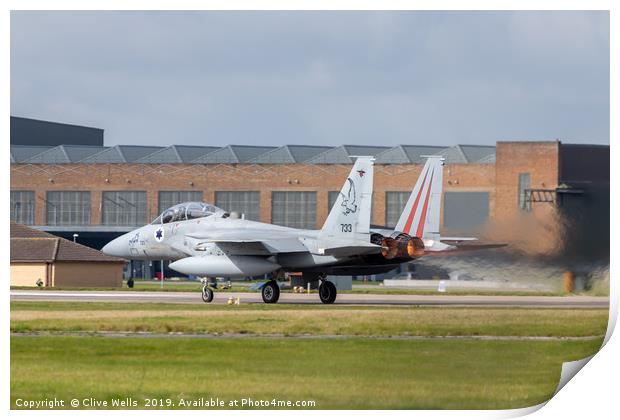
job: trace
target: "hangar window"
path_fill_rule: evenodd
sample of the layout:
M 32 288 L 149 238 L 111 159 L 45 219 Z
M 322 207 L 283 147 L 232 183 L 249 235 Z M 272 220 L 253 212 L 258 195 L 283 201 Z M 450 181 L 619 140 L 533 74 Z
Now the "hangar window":
M 167 209 L 177 204 L 187 202 L 201 202 L 203 198 L 203 194 L 202 191 L 159 191 L 158 198 L 158 213 L 161 214 Z
M 215 205 L 229 212 L 236 212 L 244 216 L 245 219 L 253 220 L 257 221 L 260 220 L 260 191 L 215 191 Z
M 272 223 L 285 226 L 302 229 L 316 229 L 316 192 L 297 191 L 297 192 L 274 191 L 272 194 Z
M 10 191 L 10 217 L 11 221 L 18 223 L 30 225 L 34 225 L 34 214 L 35 200 L 34 191 Z
M 411 193 L 407 191 L 386 191 L 385 212 L 385 225 L 389 227 L 394 227 L 397 223 Z
M 75 225 L 86 225 L 90 224 L 90 217 L 91 203 L 90 192 L 86 191 L 48 191 L 46 195 L 46 223 L 51 226 L 58 225 L 70 226 Z
M 531 173 L 520 173 L 518 181 L 519 182 L 518 187 L 518 202 L 520 210 L 531 211 L 531 203 L 527 196 L 528 191 L 531 187 Z
M 487 222 L 489 215 L 489 192 L 470 192 L 464 191 L 462 192 L 448 192 L 444 193 L 444 211 L 443 215 L 444 221 L 444 228 L 451 229 L 456 232 L 470 233 L 474 233 Z
M 102 224 L 110 226 L 137 226 L 147 224 L 147 200 L 145 191 L 104 191 L 102 198 Z

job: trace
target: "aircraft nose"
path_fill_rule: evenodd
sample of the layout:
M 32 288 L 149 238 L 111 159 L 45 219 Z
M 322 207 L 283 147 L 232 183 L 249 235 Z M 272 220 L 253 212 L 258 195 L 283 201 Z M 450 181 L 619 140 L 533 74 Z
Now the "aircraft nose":
M 123 235 L 113 240 L 104 246 L 101 251 L 105 254 L 111 256 L 129 258 L 129 249 L 128 244 L 127 235 Z

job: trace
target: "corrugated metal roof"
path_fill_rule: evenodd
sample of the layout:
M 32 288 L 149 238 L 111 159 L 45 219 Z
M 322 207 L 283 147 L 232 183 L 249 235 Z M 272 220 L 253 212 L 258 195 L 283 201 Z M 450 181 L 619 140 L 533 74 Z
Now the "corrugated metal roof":
M 420 163 L 424 162 L 426 159 L 419 157 L 425 155 L 435 155 L 446 148 L 445 146 L 405 145 L 401 145 L 387 150 L 376 155 L 376 164 L 397 164 Z
M 157 163 L 161 164 L 168 163 L 185 163 L 193 161 L 198 157 L 202 156 L 219 149 L 219 147 L 174 145 L 154 152 L 139 159 L 138 163 Z
M 277 147 L 269 146 L 250 146 L 230 145 L 235 155 L 237 156 L 239 163 L 243 163 L 248 162 L 260 155 L 273 150 Z
M 11 149 L 11 163 L 31 163 L 58 164 L 82 162 L 87 163 L 202 163 L 211 164 L 232 163 L 265 163 L 276 164 L 299 163 L 324 164 L 350 164 L 354 161 L 348 156 L 376 156 L 376 164 L 395 164 L 424 163 L 423 155 L 443 155 L 448 163 L 495 163 L 495 146 L 461 145 L 450 147 L 427 145 L 400 145 L 395 147 L 375 146 L 345 145 L 337 147 L 302 145 L 286 145 L 278 148 L 269 146 L 230 145 L 225 147 L 205 146 L 175 145 L 167 147 L 119 145 L 111 147 L 72 145 L 63 145 L 54 147 L 40 146 L 27 146 L 13 145 Z
M 462 164 L 471 163 L 495 163 L 495 146 L 462 145 L 452 146 L 436 153 L 445 157 L 447 163 L 458 163 Z
M 484 159 L 487 159 L 491 156 L 495 156 L 495 146 L 466 145 L 458 145 L 466 158 L 468 163 L 475 163 L 480 161 Z
M 37 163 L 52 164 L 71 163 L 78 162 L 87 157 L 93 155 L 106 149 L 105 147 L 100 146 L 78 145 L 61 145 L 46 150 L 26 160 L 27 163 Z
M 181 159 L 183 163 L 187 163 L 192 161 L 199 157 L 220 149 L 220 147 L 216 146 L 186 146 L 182 145 L 180 146 L 174 146 Z
M 254 158 L 250 161 L 251 163 L 268 164 L 276 164 L 295 163 L 295 160 L 288 147 L 289 146 L 284 146 L 271 150 L 258 156 Z
M 160 150 L 164 149 L 163 147 L 147 146 L 114 146 L 119 148 L 126 161 L 132 163 L 139 161 L 141 158 Z
M 106 149 L 106 147 L 102 146 L 94 146 L 72 145 L 65 145 L 59 147 L 63 147 L 65 152 L 69 158 L 70 162 L 79 162 L 87 157 Z
M 411 163 L 409 158 L 406 152 L 404 151 L 403 146 L 399 146 L 389 149 L 378 154 L 376 157 L 375 163 L 380 164 L 404 164 Z
M 327 151 L 333 148 L 332 146 L 324 146 L 290 145 L 288 147 L 296 162 L 298 163 L 305 162 L 311 159 L 319 154 Z
M 348 156 L 375 156 L 384 151 L 388 150 L 390 147 L 375 146 L 343 145 L 343 146 L 333 148 L 321 153 L 320 153 L 307 161 L 308 163 L 321 164 L 352 164 L 354 159 Z
M 467 163 L 466 158 L 462 152 L 458 147 L 449 147 L 438 152 L 437 154 L 444 157 L 446 163 L 458 164 L 461 163 Z
M 139 159 L 155 152 L 163 149 L 163 147 L 147 146 L 121 146 L 117 145 L 106 149 L 100 152 L 83 159 L 82 162 L 87 163 L 136 163 Z
M 10 147 L 11 163 L 20 163 L 24 162 L 31 157 L 41 153 L 46 150 L 53 148 L 52 146 L 33 146 L 15 145 L 11 145 Z
M 344 146 L 340 146 L 326 151 L 319 154 L 312 158 L 307 161 L 308 163 L 319 164 L 348 164 L 353 163 L 347 152 L 344 148 Z
M 485 164 L 494 164 L 496 161 L 496 154 L 494 153 L 492 154 L 487 156 L 477 161 L 476 163 Z
M 216 164 L 233 163 L 245 163 L 260 155 L 273 150 L 277 148 L 270 146 L 257 146 L 235 145 L 231 145 L 224 147 L 193 160 L 192 163 L 211 163 Z
M 409 158 L 411 163 L 423 163 L 427 160 L 420 156 L 433 155 L 438 155 L 441 150 L 445 149 L 445 146 L 432 146 L 424 145 L 420 146 L 414 145 L 402 145 L 403 148 Z
M 65 152 L 63 146 L 58 146 L 44 151 L 25 160 L 25 163 L 49 163 L 53 164 L 62 163 L 70 163 L 70 159 Z
M 325 146 L 293 145 L 287 145 L 271 150 L 256 157 L 249 162 L 254 163 L 273 164 L 296 163 L 304 162 L 321 153 L 331 149 L 333 147 Z
M 193 163 L 208 163 L 212 164 L 219 163 L 239 163 L 237 158 L 231 149 L 230 146 L 226 146 L 209 153 L 198 158 L 190 162 Z
M 86 163 L 127 163 L 118 147 L 111 147 L 88 157 L 82 160 L 81 162 Z
M 345 145 L 343 146 L 349 155 L 350 156 L 375 156 L 383 151 L 387 150 L 391 147 L 381 146 L 374 146 L 352 145 Z

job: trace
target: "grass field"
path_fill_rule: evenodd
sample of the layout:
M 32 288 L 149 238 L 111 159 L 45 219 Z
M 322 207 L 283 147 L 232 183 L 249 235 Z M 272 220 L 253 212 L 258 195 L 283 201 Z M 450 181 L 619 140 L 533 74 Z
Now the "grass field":
M 13 406 L 16 398 L 36 399 L 41 397 L 110 399 L 131 396 L 139 401 L 143 398 L 170 398 L 174 403 L 180 398 L 217 397 L 227 400 L 248 398 L 265 399 L 315 400 L 317 409 L 338 408 L 451 408 L 458 409 L 515 408 L 538 404 L 549 398 L 557 386 L 562 362 L 582 358 L 595 352 L 602 340 L 542 342 L 525 341 L 493 342 L 464 340 L 304 339 L 274 339 L 258 338 L 236 339 L 172 339 L 77 337 L 13 337 L 11 341 L 11 402 Z
M 348 335 L 365 336 L 464 336 L 494 335 L 505 336 L 564 336 L 579 337 L 604 335 L 607 327 L 608 311 L 604 309 L 546 309 L 498 308 L 395 307 L 328 307 L 317 305 L 242 305 L 237 307 L 198 305 L 110 303 L 36 302 L 11 302 L 11 332 L 45 331 L 81 331 L 85 332 L 104 331 L 209 333 L 214 334 Z
M 313 400 L 316 409 L 411 408 L 477 409 L 525 407 L 545 401 L 552 395 L 558 383 L 562 362 L 580 359 L 598 351 L 606 328 L 608 313 L 605 309 L 550 309 L 419 307 L 327 307 L 318 305 L 275 305 L 207 306 L 198 305 L 66 302 L 11 302 L 11 329 L 15 333 L 11 338 L 11 406 L 16 409 L 16 399 L 62 398 L 94 398 L 108 401 L 130 397 L 139 402 L 137 408 L 144 408 L 145 398 L 168 399 L 179 409 L 178 400 L 217 397 L 226 401 L 248 398 L 270 400 Z M 205 333 L 222 335 L 215 338 L 184 337 L 177 335 L 130 337 L 92 336 L 97 331 L 127 331 Z M 451 338 L 447 336 L 466 336 L 472 338 Z M 479 339 L 475 336 L 498 336 Z

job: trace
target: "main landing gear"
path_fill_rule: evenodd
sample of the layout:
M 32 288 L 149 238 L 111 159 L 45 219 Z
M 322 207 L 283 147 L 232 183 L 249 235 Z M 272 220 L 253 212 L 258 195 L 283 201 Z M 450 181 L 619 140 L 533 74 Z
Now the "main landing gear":
M 280 295 L 280 289 L 277 280 L 270 280 L 263 286 L 261 292 L 264 303 L 277 303 L 279 299 Z
M 325 280 L 324 278 L 320 280 L 319 291 L 319 296 L 322 303 L 327 304 L 331 304 L 335 302 L 337 295 L 337 289 L 335 285 L 331 281 Z
M 281 269 L 278 270 L 273 272 L 270 276 L 270 280 L 264 284 L 261 290 L 261 295 L 264 303 L 277 303 L 279 299 L 280 295 L 280 289 L 278 281 L 286 281 L 286 273 Z
M 328 280 L 326 275 L 322 273 L 318 274 L 310 273 L 308 275 L 304 275 L 304 280 L 319 282 L 318 294 L 320 299 L 323 304 L 332 304 L 335 302 L 337 295 L 337 289 L 334 283 Z M 277 303 L 280 296 L 280 288 L 277 279 L 273 279 L 264 284 L 261 290 L 261 295 L 264 303 Z M 203 279 L 202 296 L 202 300 L 206 303 L 212 302 L 214 298 L 214 292 L 212 287 L 218 288 L 213 279 Z
M 316 287 L 318 281 L 318 291 L 319 297 L 322 303 L 327 304 L 331 304 L 335 302 L 337 295 L 337 289 L 334 283 L 328 280 L 327 279 L 327 275 L 324 273 L 304 273 L 303 278 L 304 283 L 311 284 Z

